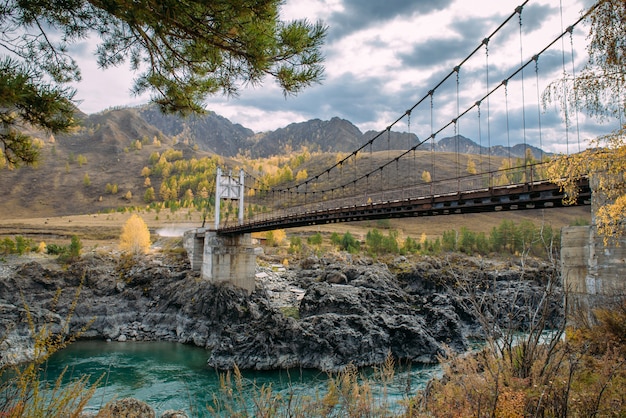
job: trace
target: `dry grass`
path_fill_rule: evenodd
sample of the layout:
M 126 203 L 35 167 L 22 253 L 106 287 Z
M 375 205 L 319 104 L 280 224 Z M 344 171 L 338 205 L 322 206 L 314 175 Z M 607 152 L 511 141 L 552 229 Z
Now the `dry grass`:
M 623 326 L 613 327 L 615 323 L 623 324 L 626 320 L 626 306 L 624 302 L 620 308 L 598 312 L 599 324 L 588 328 L 568 329 L 568 338 L 551 349 L 543 344 L 539 346 L 538 355 L 532 363 L 528 375 L 521 377 L 516 372 L 515 363 L 506 361 L 506 357 L 487 349 L 474 355 L 453 357 L 444 364 L 444 378 L 431 382 L 427 390 L 419 394 L 409 406 L 406 416 L 417 417 L 518 417 L 535 416 L 561 417 L 626 416 L 626 367 Z M 514 354 L 520 350 L 513 346 Z

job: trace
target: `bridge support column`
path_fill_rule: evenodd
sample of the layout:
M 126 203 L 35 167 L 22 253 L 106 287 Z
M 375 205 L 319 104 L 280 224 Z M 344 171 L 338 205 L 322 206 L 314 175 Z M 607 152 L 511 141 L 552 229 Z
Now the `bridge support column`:
M 600 308 L 610 308 L 621 301 L 626 297 L 626 239 L 622 239 L 619 244 L 604 245 L 602 238 L 597 236 L 593 226 L 573 226 L 563 228 L 561 232 L 561 272 L 564 288 L 568 295 L 568 320 L 575 323 L 581 320 L 594 323 L 593 309 Z
M 184 237 L 184 246 L 188 253 L 192 269 L 201 272 L 202 279 L 208 280 L 213 283 L 229 282 L 236 286 L 245 289 L 249 294 L 255 290 L 255 278 L 256 256 L 262 249 L 254 247 L 250 234 L 232 235 L 224 236 L 201 228 L 196 230 L 186 231 Z

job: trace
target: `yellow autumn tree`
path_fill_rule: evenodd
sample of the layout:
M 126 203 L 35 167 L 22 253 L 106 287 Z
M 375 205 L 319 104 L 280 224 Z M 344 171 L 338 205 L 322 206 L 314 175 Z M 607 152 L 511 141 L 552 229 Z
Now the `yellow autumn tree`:
M 595 220 L 598 232 L 604 237 L 606 243 L 610 240 L 626 234 L 626 185 L 624 175 L 626 171 L 626 123 L 624 123 L 624 110 L 626 106 L 626 96 L 623 92 L 626 88 L 626 44 L 624 40 L 624 25 L 626 21 L 626 3 L 622 0 L 599 0 L 586 12 L 585 17 L 589 26 L 588 60 L 584 68 L 577 74 L 570 74 L 551 84 L 544 94 L 544 101 L 560 103 L 563 109 L 584 109 L 590 116 L 602 119 L 610 117 L 620 121 L 620 126 L 610 134 L 594 139 L 590 142 L 590 148 L 578 154 L 561 156 L 554 159 L 549 170 L 550 179 L 561 186 L 567 194 L 567 203 L 575 202 L 578 196 L 577 181 L 584 176 L 589 176 L 595 196 L 601 198 Z
M 286 238 L 286 234 L 284 229 L 277 229 L 279 230 L 268 231 L 266 234 L 266 242 L 268 246 L 272 246 L 275 247 L 279 246 L 283 243 Z
M 145 254 L 148 250 L 150 246 L 150 233 L 146 224 L 142 218 L 135 214 L 133 214 L 124 224 L 120 238 L 120 250 L 133 254 Z
M 308 178 L 308 174 L 306 169 L 302 169 L 304 170 L 299 170 L 296 175 L 296 180 L 297 182 L 301 182 L 307 179 Z
M 468 156 L 467 167 L 466 169 L 468 174 L 477 174 L 477 169 L 475 161 L 471 158 L 469 157 Z
M 601 147 L 588 149 L 578 154 L 556 157 L 550 164 L 548 171 L 549 178 L 555 183 L 560 185 L 565 192 L 564 204 L 575 204 L 578 198 L 578 180 L 584 176 L 589 176 L 594 196 L 599 202 L 595 214 L 595 222 L 598 232 L 604 239 L 605 243 L 625 234 L 624 225 L 626 221 L 626 188 L 624 174 L 626 170 L 626 146 L 623 132 L 620 137 L 608 138 L 604 137 L 596 141 L 605 140 L 605 146 Z

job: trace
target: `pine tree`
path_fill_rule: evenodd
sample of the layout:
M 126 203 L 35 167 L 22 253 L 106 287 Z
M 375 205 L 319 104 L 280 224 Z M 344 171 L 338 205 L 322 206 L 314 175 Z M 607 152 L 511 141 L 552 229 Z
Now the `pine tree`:
M 0 140 L 6 161 L 11 167 L 36 162 L 38 155 L 30 137 L 20 132 L 17 128 L 25 123 L 54 132 L 63 132 L 75 125 L 73 100 L 76 91 L 66 86 L 81 79 L 80 70 L 70 53 L 75 45 L 91 35 L 100 37 L 95 55 L 98 65 L 103 68 L 118 66 L 128 59 L 132 70 L 138 74 L 133 89 L 135 94 L 150 93 L 163 112 L 204 112 L 203 103 L 208 96 L 216 94 L 237 95 L 243 85 L 260 83 L 267 77 L 274 79 L 285 94 L 296 94 L 308 86 L 321 80 L 323 75 L 323 57 L 320 50 L 326 34 L 325 25 L 304 20 L 285 22 L 278 17 L 282 0 L 203 1 L 197 0 L 182 2 L 175 0 L 130 2 L 122 1 L 70 0 L 61 2 L 8 0 L 3 2 L 0 17 L 0 43 L 5 53 L 0 59 Z
M 143 198 L 145 203 L 150 203 L 154 201 L 156 196 L 155 195 L 155 191 L 153 187 L 150 187 L 145 190 Z

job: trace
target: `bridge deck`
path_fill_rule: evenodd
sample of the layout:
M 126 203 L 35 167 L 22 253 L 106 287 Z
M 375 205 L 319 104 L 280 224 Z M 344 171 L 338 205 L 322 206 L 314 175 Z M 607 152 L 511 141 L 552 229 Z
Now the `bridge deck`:
M 445 215 L 510 210 L 538 209 L 563 206 L 564 193 L 555 184 L 545 181 L 539 181 L 459 192 L 416 197 L 389 201 L 382 203 L 371 203 L 319 209 L 297 213 L 283 213 L 262 219 L 254 219 L 239 225 L 224 226 L 218 230 L 218 234 L 236 234 L 332 223 L 359 221 L 377 219 Z M 591 193 L 587 178 L 579 182 L 580 192 L 577 204 L 590 204 Z

